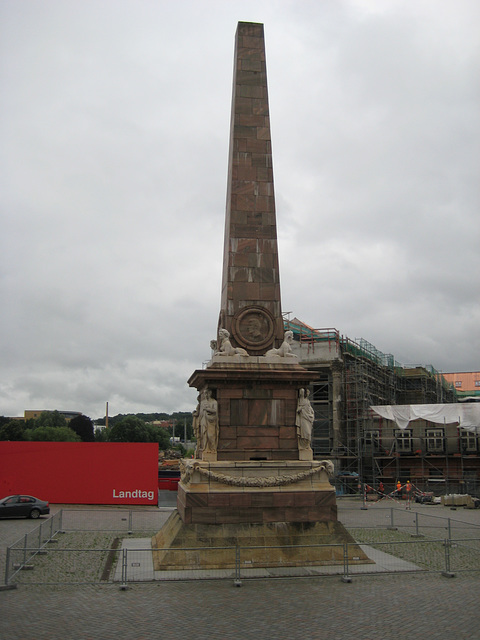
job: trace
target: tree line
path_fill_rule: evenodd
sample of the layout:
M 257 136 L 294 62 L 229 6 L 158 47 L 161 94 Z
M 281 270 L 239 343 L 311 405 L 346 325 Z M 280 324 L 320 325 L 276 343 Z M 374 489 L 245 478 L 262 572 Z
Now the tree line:
M 49 441 L 72 442 L 147 442 L 158 443 L 160 449 L 165 450 L 171 447 L 170 439 L 172 435 L 171 431 L 163 427 L 148 423 L 161 420 L 172 421 L 175 425 L 175 434 L 183 438 L 185 431 L 188 439 L 192 438 L 192 415 L 184 412 L 176 412 L 172 414 L 159 413 L 151 414 L 120 414 L 108 418 L 108 429 L 100 427 L 105 424 L 105 418 L 94 421 L 84 415 L 79 415 L 69 421 L 58 411 L 44 411 L 36 419 L 12 419 L 0 416 L 0 441 Z

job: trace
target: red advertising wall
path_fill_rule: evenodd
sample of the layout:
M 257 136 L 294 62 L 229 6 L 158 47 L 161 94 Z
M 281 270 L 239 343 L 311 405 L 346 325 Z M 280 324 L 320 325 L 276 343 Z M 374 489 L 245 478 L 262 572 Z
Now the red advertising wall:
M 59 442 L 0 442 L 0 497 L 23 493 L 57 504 L 141 504 L 156 505 L 158 501 L 158 444 L 146 443 L 81 443 Z

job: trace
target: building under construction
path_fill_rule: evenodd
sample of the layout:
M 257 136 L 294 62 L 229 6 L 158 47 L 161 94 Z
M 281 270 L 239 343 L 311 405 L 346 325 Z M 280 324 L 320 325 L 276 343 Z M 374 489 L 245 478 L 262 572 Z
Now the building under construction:
M 426 405 L 458 402 L 455 387 L 431 366 L 404 366 L 395 361 L 393 355 L 382 353 L 366 340 L 353 340 L 342 336 L 334 328 L 314 329 L 297 320 L 285 320 L 285 328 L 294 333 L 293 351 L 299 358 L 302 365 L 319 373 L 321 378 L 310 387 L 310 399 L 315 412 L 312 446 L 315 458 L 329 457 L 335 462 L 338 493 L 356 493 L 365 483 L 375 488 L 383 483 L 386 491 L 393 491 L 398 479 L 403 484 L 408 480 L 420 491 L 441 495 L 447 493 L 466 493 L 480 495 L 480 458 L 478 452 L 479 439 L 478 432 L 459 429 L 458 424 L 439 424 L 420 419 L 410 422 L 407 429 L 399 429 L 393 421 L 384 419 L 371 409 L 376 405 Z

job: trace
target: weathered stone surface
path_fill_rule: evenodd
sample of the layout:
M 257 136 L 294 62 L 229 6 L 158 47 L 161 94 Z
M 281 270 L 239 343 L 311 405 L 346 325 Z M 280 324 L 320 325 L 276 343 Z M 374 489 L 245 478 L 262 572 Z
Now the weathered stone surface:
M 283 334 L 281 314 L 273 170 L 263 24 L 239 23 L 236 34 L 231 125 L 231 135 L 225 233 L 225 246 L 227 250 L 224 256 L 220 325 L 232 334 L 232 344 L 245 348 L 252 354 L 260 354 L 281 342 Z M 235 316 L 244 307 L 254 305 L 265 308 L 271 313 L 273 300 L 276 304 L 273 315 L 273 329 L 266 344 L 257 345 L 246 340 L 242 332 L 235 332 L 233 325 Z M 262 262 L 237 259 L 237 254 L 247 251 L 258 256 L 266 253 L 262 242 L 269 239 L 270 260 Z M 270 287 L 260 287 L 260 284 L 270 284 Z M 248 271 L 238 269 L 242 267 L 249 267 Z
M 199 389 L 207 387 L 214 389 L 219 409 L 219 432 L 217 460 L 248 460 L 260 457 L 272 460 L 290 460 L 299 458 L 295 421 L 298 389 L 307 386 L 315 375 L 295 363 L 285 363 L 279 358 L 231 356 L 214 358 L 206 369 L 196 371 L 189 380 L 189 384 Z
M 226 523 L 217 525 L 193 524 L 184 524 L 176 510 L 169 518 L 161 532 L 152 538 L 154 569 L 158 571 L 235 568 L 236 546 L 240 547 L 242 567 L 263 567 L 322 566 L 322 565 L 343 564 L 344 542 L 348 542 L 349 564 L 363 564 L 371 562 L 362 550 L 339 522 L 265 522 L 260 524 L 245 522 Z M 212 549 L 212 554 L 194 552 L 197 548 Z
M 183 520 L 188 524 L 203 523 L 220 524 L 225 523 L 260 522 L 336 521 L 337 513 L 334 488 L 329 484 L 325 463 L 280 460 L 270 460 L 250 460 L 205 462 L 201 461 L 186 463 L 190 469 L 189 476 L 183 476 L 178 488 L 178 510 Z
M 236 38 L 236 44 L 221 305 L 217 339 L 213 344 L 214 355 L 205 369 L 195 371 L 187 383 L 199 391 L 198 421 L 200 436 L 197 441 L 196 461 L 183 461 L 182 477 L 178 489 L 177 510 L 151 544 L 164 549 L 154 551 L 156 568 L 161 569 L 233 567 L 235 559 L 231 549 L 216 550 L 212 555 L 196 554 L 186 547 L 224 547 L 230 545 L 289 547 L 284 549 L 263 549 L 253 552 L 248 561 L 254 566 L 289 566 L 343 562 L 343 549 L 335 546 L 307 551 L 305 545 L 342 542 L 349 538 L 337 520 L 336 494 L 327 477 L 334 466 L 328 461 L 313 461 L 310 447 L 299 448 L 296 419 L 301 389 L 307 388 L 319 375 L 300 366 L 290 347 L 292 335 L 284 334 L 280 290 L 277 237 L 263 25 L 239 22 Z M 214 425 L 215 447 L 209 446 L 210 429 L 202 425 Z M 207 400 L 214 409 L 207 420 Z M 358 549 L 354 555 L 363 557 Z

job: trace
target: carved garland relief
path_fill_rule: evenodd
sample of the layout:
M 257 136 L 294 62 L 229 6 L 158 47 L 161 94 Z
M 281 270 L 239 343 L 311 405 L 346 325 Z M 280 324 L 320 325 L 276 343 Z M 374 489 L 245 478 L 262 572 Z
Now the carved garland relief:
M 246 487 L 266 487 L 283 486 L 299 482 L 321 471 L 325 471 L 329 477 L 333 477 L 334 467 L 332 462 L 328 460 L 320 461 L 310 469 L 291 475 L 272 476 L 262 477 L 232 476 L 212 471 L 203 467 L 196 461 L 190 461 L 185 459 L 180 462 L 181 480 L 184 484 L 189 484 L 193 473 L 197 471 L 201 474 L 223 484 Z

